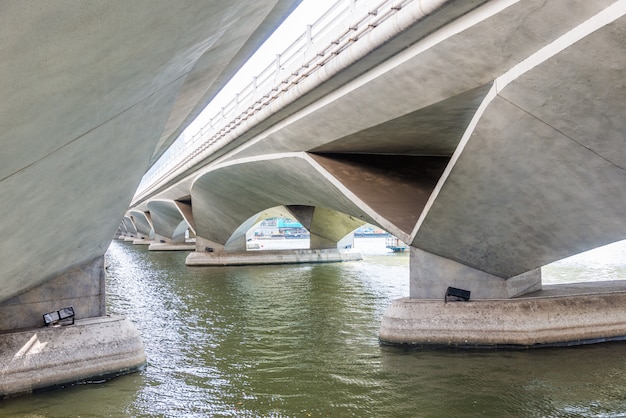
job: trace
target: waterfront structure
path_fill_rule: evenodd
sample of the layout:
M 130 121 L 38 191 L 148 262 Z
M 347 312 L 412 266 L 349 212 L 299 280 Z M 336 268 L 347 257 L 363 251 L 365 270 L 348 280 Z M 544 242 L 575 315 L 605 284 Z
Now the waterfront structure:
M 157 159 L 299 2 L 291 0 L 179 1 L 124 1 L 70 2 L 59 0 L 43 1 L 4 1 L 1 14 L 0 85 L 3 105 L 0 114 L 0 195 L 0 228 L 2 235 L 0 258 L 0 396 L 136 370 L 146 362 L 138 330 L 125 319 L 106 317 L 104 254 L 121 222 L 143 173 Z M 73 305 L 76 323 L 66 327 L 51 325 L 45 329 L 43 315 Z M 124 226 L 135 228 L 129 217 Z
M 396 344 L 482 346 L 532 346 L 586 343 L 624 338 L 626 331 L 620 306 L 626 295 L 619 284 L 542 287 L 541 266 L 598 246 L 626 238 L 626 223 L 621 206 L 626 196 L 624 139 L 625 135 L 624 30 L 626 2 L 530 1 L 428 2 L 432 9 L 420 18 L 416 1 L 396 12 L 395 18 L 377 22 L 372 31 L 359 37 L 359 25 L 321 50 L 325 60 L 314 73 L 311 63 L 279 74 L 276 88 L 247 107 L 240 95 L 231 118 L 202 136 L 191 154 L 155 176 L 137 193 L 131 208 L 146 211 L 151 198 L 187 202 L 191 209 L 187 222 L 195 224 L 196 250 L 187 257 L 188 265 L 214 260 L 217 265 L 227 257 L 245 264 L 245 233 L 270 209 L 284 212 L 311 231 L 311 249 L 336 248 L 339 238 L 366 222 L 378 226 L 410 246 L 410 297 L 395 302 L 382 319 L 380 341 Z
M 11 58 L 0 66 L 5 102 L 2 139 L 3 245 L 0 254 L 0 325 L 3 332 L 29 327 L 16 341 L 22 356 L 6 350 L 1 375 L 22 373 L 30 382 L 18 390 L 30 390 L 43 384 L 27 373 L 30 359 L 56 346 L 35 331 L 43 314 L 73 304 L 78 321 L 105 315 L 103 254 L 116 230 L 179 242 L 182 227 L 191 230 L 196 242 L 188 264 L 223 263 L 246 257 L 245 232 L 265 217 L 284 212 L 310 230 L 309 258 L 341 253 L 337 245 L 344 236 L 365 222 L 379 226 L 411 246 L 411 297 L 397 302 L 384 316 L 380 339 L 393 343 L 477 345 L 523 345 L 587 342 L 624 337 L 622 292 L 616 286 L 600 288 L 600 296 L 579 291 L 528 298 L 542 289 L 540 268 L 546 263 L 626 237 L 626 221 L 622 208 L 626 192 L 624 141 L 625 1 L 410 1 L 401 7 L 391 1 L 351 23 L 318 51 L 307 50 L 303 66 L 284 75 L 278 61 L 277 86 L 247 107 L 237 99 L 238 116 L 213 132 L 181 159 L 131 197 L 145 169 L 155 161 L 294 4 L 292 1 L 233 1 L 215 8 L 205 1 L 95 4 L 73 7 L 57 0 L 33 7 L 10 3 L 1 28 Z M 110 364 L 100 374 L 142 366 L 141 343 L 131 324 L 125 324 L 134 352 L 132 365 Z M 449 287 L 471 293 L 470 301 L 443 303 Z M 96 333 L 100 321 L 85 328 Z M 5 366 L 22 361 L 23 369 Z M 24 237 L 32 238 L 24 252 Z

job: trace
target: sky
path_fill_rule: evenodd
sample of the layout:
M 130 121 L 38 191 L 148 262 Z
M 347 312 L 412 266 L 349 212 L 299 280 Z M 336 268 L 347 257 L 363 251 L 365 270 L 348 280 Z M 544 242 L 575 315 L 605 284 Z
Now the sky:
M 252 81 L 253 77 L 263 70 L 270 62 L 274 60 L 276 55 L 282 52 L 306 30 L 306 25 L 313 23 L 338 0 L 303 0 L 302 2 L 239 71 L 197 118 L 188 127 L 184 132 L 184 136 L 191 137 L 207 123 L 210 117 L 214 115 L 240 91 L 246 85 Z

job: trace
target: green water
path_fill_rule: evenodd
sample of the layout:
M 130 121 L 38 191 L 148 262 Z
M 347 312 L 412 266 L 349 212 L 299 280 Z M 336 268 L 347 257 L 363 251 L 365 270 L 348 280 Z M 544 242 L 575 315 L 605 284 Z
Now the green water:
M 603 417 L 626 416 L 626 343 L 616 343 L 570 348 L 509 351 L 420 350 L 410 351 L 378 345 L 377 335 L 381 314 L 393 299 L 408 295 L 408 254 L 379 254 L 365 245 L 365 259 L 360 262 L 318 265 L 192 268 L 183 265 L 187 253 L 153 253 L 143 247 L 115 241 L 107 252 L 109 312 L 128 316 L 142 332 L 149 364 L 144 371 L 97 385 L 82 386 L 0 401 L 0 416 L 47 417 L 79 416 L 84 417 L 195 417 L 218 416 L 247 417 L 483 417 Z M 626 278 L 625 245 L 576 261 L 566 260 L 545 269 L 546 282 L 615 278 Z

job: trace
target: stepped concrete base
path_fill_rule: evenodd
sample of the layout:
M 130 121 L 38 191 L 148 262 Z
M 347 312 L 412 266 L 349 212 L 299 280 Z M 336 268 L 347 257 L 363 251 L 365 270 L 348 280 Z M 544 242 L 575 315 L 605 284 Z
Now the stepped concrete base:
M 145 366 L 146 360 L 143 345 L 138 331 L 131 322 L 121 317 L 100 317 L 79 320 L 73 325 L 32 329 L 0 334 L 0 398 L 69 385 L 99 381 L 140 370 Z
M 154 241 L 149 239 L 136 239 L 132 241 L 133 245 L 150 245 L 155 242 Z
M 166 243 L 154 242 L 149 245 L 148 250 L 151 251 L 195 251 L 195 243 Z
M 517 347 L 522 348 L 548 346 L 568 346 L 620 340 L 626 340 L 626 282 L 603 282 L 545 286 L 543 290 L 519 298 L 450 302 L 446 303 L 442 300 L 405 298 L 394 301 L 383 315 L 379 337 L 382 344 L 423 346 L 492 347 Z
M 305 249 L 299 249 L 297 250 L 275 250 L 253 251 L 230 253 L 220 253 L 194 252 L 188 255 L 186 261 L 186 265 L 191 266 L 213 266 L 246 265 L 281 264 L 314 263 L 322 263 L 352 261 L 357 261 L 362 259 L 361 254 L 357 252 L 328 249 L 315 250 Z

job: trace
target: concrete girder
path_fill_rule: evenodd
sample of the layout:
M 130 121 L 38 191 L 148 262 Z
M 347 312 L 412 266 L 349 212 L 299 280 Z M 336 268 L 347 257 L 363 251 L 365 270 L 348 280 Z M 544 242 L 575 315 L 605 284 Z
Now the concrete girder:
M 220 37 L 234 40 L 243 46 L 237 50 L 218 44 L 211 38 L 195 48 L 200 55 L 189 72 L 159 141 L 157 148 L 151 159 L 151 163 L 155 162 L 169 146 L 176 140 L 186 127 L 195 119 L 236 72 L 254 53 L 291 12 L 299 5 L 302 0 L 256 0 L 231 2 L 227 8 L 216 3 L 220 10 L 203 23 L 210 28 L 218 19 L 222 23 Z M 230 62 L 224 67 L 214 64 L 217 62 Z M 206 2 L 200 6 L 207 7 Z M 250 33 L 250 28 L 255 31 Z
M 410 242 L 410 236 L 420 215 L 445 168 L 449 161 L 448 157 L 435 157 L 353 154 L 314 154 L 310 157 L 335 178 L 354 195 L 395 227 L 394 229 L 377 223 L 381 227 L 399 237 L 405 242 Z
M 337 248 L 338 243 L 347 235 L 366 222 L 352 216 L 323 207 L 316 207 L 291 205 L 286 208 L 310 233 L 310 249 L 316 249 Z
M 124 216 L 123 221 L 122 221 L 128 234 L 133 237 L 137 235 L 137 230 L 135 225 L 132 219 L 128 216 Z
M 135 210 L 130 210 L 127 215 L 133 222 L 137 230 L 138 236 L 141 238 L 149 238 L 154 235 L 154 231 L 149 213 L 141 211 Z
M 276 217 L 285 217 L 289 215 L 289 212 L 284 207 L 280 206 L 279 207 L 271 208 L 265 210 L 254 215 L 242 223 L 233 233 L 228 241 L 224 245 L 223 251 L 231 252 L 246 251 L 247 243 L 247 235 L 249 231 L 253 229 L 265 219 Z M 202 246 L 200 246 L 200 250 L 202 251 Z
M 197 178 L 192 188 L 192 199 L 197 229 L 197 235 L 223 245 L 232 238 L 235 231 L 242 231 L 242 226 L 247 220 L 251 227 L 258 218 L 258 213 L 266 209 L 284 205 L 288 206 L 299 205 L 321 207 L 351 216 L 355 222 L 351 224 L 368 223 L 378 224 L 372 211 L 354 200 L 350 192 L 342 187 L 309 156 L 303 153 L 276 156 L 264 159 L 248 160 L 217 167 Z M 392 225 L 387 224 L 387 229 L 398 229 Z
M 520 68 L 498 78 L 466 135 L 467 141 L 457 151 L 420 221 L 411 245 L 503 278 L 510 278 L 568 256 L 612 242 L 626 238 L 626 154 L 623 147 L 626 134 L 626 82 L 622 74 L 626 65 L 626 18 L 607 12 L 608 19 L 619 19 L 594 26 L 586 22 L 536 56 L 532 57 Z
M 355 48 L 349 47 L 336 59 L 331 60 L 317 70 L 314 76 L 307 77 L 253 117 L 248 118 L 235 129 L 229 129 L 227 136 L 218 142 L 225 145 L 214 152 L 199 164 L 204 166 L 228 159 L 237 159 L 245 156 L 269 154 L 286 151 L 306 151 L 352 132 L 339 131 L 339 136 L 325 137 L 330 131 L 325 129 L 325 123 L 320 123 L 321 118 L 317 115 L 307 122 L 310 126 L 297 126 L 298 132 L 273 135 L 277 128 L 282 130 L 283 121 L 290 121 L 293 116 L 299 119 L 302 114 L 310 114 L 311 110 L 307 106 L 318 107 L 316 102 L 328 95 L 345 94 L 344 86 L 378 65 L 443 27 L 488 2 L 484 0 L 458 1 L 431 0 L 408 3 L 399 14 L 398 18 L 390 19 L 377 28 L 378 30 L 359 38 L 359 44 Z M 402 115 L 449 97 L 444 93 L 434 100 L 418 100 L 419 105 L 406 108 L 399 101 L 389 100 L 383 107 L 382 118 L 377 117 L 373 120 L 348 115 L 344 122 L 351 119 L 358 120 L 357 126 L 366 121 L 359 130 Z M 194 166 L 148 193 L 137 197 L 132 206 L 142 207 L 149 198 L 168 198 L 176 200 L 183 194 L 176 194 L 177 184 L 192 180 L 192 172 L 200 167 Z M 360 111 L 382 92 L 362 88 L 362 97 L 347 104 Z M 345 127 L 349 129 L 355 125 L 333 124 L 332 129 Z M 249 145 L 262 147 L 248 154 Z M 421 95 L 417 92 L 409 97 L 421 99 Z M 387 112 L 389 103 L 394 106 L 392 112 Z M 335 111 L 348 109 L 339 105 Z M 457 89 L 458 93 L 465 92 L 467 88 Z M 385 96 L 384 84 L 382 93 L 381 97 Z M 469 88 L 480 86 L 480 82 Z M 404 86 L 402 92 L 407 92 Z
M 121 222 L 119 227 L 118 228 L 118 232 L 121 234 L 126 234 L 128 231 L 124 223 L 125 222 Z
M 7 199 L 0 203 L 2 242 L 0 246 L 0 302 L 54 278 L 73 266 L 81 265 L 104 254 L 152 157 L 168 142 L 160 140 L 166 126 L 182 128 L 195 107 L 222 87 L 222 83 L 278 24 L 288 9 L 298 4 L 292 0 L 215 2 L 197 1 L 110 1 L 77 3 L 63 0 L 47 2 L 9 2 L 4 4 L 0 22 L 0 55 L 12 58 L 0 60 L 0 89 L 4 105 L 0 114 L 0 147 L 0 193 Z M 200 75 L 196 66 L 200 59 L 215 70 L 199 101 L 192 105 L 192 96 L 180 97 L 181 91 L 192 91 L 186 77 Z M 25 253 L 18 244 L 25 235 L 38 237 Z M 30 223 L 16 222 L 27 211 L 34 215 Z M 193 110 L 179 113 L 183 104 Z
M 154 229 L 156 240 L 162 240 L 174 242 L 185 242 L 185 233 L 189 225 L 184 216 L 179 206 L 179 202 L 167 200 L 153 200 L 148 202 L 148 206 Z
M 417 29 L 431 27 L 429 33 L 414 37 L 404 50 L 377 67 L 368 68 L 353 79 L 329 91 L 314 104 L 291 113 L 273 126 L 249 138 L 248 142 L 224 158 L 237 159 L 272 153 L 306 151 L 317 152 L 320 147 L 326 152 L 346 152 L 346 146 L 325 146 L 333 141 L 353 139 L 362 149 L 375 149 L 377 153 L 389 153 L 399 148 L 404 155 L 442 155 L 421 153 L 428 146 L 433 152 L 449 141 L 456 143 L 474 112 L 461 114 L 459 104 L 442 106 L 439 118 L 450 115 L 440 126 L 448 126 L 448 130 L 412 136 L 397 137 L 398 143 L 386 139 L 388 135 L 398 135 L 383 129 L 385 139 L 369 134 L 379 126 L 394 120 L 402 121 L 402 117 L 445 101 L 450 98 L 490 85 L 494 80 L 536 51 L 595 14 L 614 1 L 597 2 L 557 0 L 553 1 L 529 0 L 518 2 L 494 1 L 483 4 L 455 20 L 439 21 L 441 26 L 430 27 L 438 18 L 436 14 L 415 25 Z M 355 64 L 351 71 L 358 71 L 359 65 Z

